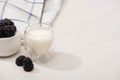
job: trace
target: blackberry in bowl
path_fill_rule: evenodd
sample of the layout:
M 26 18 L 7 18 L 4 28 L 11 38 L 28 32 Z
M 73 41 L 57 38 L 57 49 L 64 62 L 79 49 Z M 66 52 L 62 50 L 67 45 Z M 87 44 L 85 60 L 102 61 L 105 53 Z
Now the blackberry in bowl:
M 0 20 L 0 56 L 3 57 L 9 56 L 15 53 L 19 50 L 21 45 L 20 36 L 15 25 L 14 26 L 14 21 L 13 23 L 10 19 L 4 18 L 6 19 Z
M 0 23 L 0 38 L 3 38 L 10 37 L 14 36 L 17 30 L 16 27 L 12 21 L 6 18 L 6 19 L 1 20 Z

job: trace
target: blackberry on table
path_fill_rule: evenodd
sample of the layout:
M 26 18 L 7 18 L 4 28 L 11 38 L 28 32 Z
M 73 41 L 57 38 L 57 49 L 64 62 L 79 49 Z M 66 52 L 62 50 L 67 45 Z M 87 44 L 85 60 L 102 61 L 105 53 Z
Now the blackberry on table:
M 33 70 L 34 69 L 34 65 L 32 64 L 25 64 L 27 65 L 23 65 L 23 69 L 27 72 L 29 72 Z
M 21 66 L 23 66 L 23 62 L 26 57 L 22 55 L 18 57 L 17 57 L 16 61 L 16 65 Z
M 34 65 L 32 61 L 29 57 L 26 57 L 23 62 L 23 69 L 28 72 L 32 71 L 34 67 Z
M 33 64 L 32 60 L 28 57 L 26 57 L 23 62 L 23 65 L 32 64 Z
M 29 72 L 33 70 L 34 69 L 34 65 L 32 61 L 29 57 L 24 57 L 26 56 L 22 55 L 18 57 L 17 56 L 16 63 L 18 66 L 23 66 L 24 71 Z

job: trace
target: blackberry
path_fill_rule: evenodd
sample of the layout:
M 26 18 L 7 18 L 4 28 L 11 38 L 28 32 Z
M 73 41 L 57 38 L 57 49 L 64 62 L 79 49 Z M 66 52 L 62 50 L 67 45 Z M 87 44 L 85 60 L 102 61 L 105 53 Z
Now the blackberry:
M 23 65 L 23 69 L 27 72 L 29 72 L 33 70 L 34 69 L 34 65 L 32 64 L 25 64 L 27 65 Z
M 22 55 L 18 57 L 17 57 L 16 61 L 16 65 L 21 66 L 23 66 L 23 62 L 26 57 Z
M 10 20 L 6 18 L 6 19 L 1 20 L 0 23 L 0 38 L 3 38 L 10 37 L 14 36 L 17 30 L 17 29 L 13 22 Z
M 22 55 L 18 57 L 17 56 L 16 63 L 18 66 L 23 66 L 23 69 L 27 72 L 29 72 L 33 70 L 34 69 L 34 65 L 32 61 L 29 57 L 26 57 Z
M 16 27 L 13 25 L 9 26 L 7 26 L 2 29 L 2 30 L 4 37 L 11 37 L 15 35 L 16 31 Z
M 32 61 L 29 57 L 26 57 L 23 62 L 23 69 L 28 72 L 32 71 L 34 67 L 34 65 Z
M 4 34 L 4 32 L 1 28 L 0 30 L 0 38 L 3 38 L 4 36 L 3 32 Z
M 28 57 L 26 57 L 23 62 L 23 65 L 32 64 L 33 64 L 32 60 Z
M 9 19 L 6 18 L 0 21 L 3 23 L 5 23 L 3 24 L 7 26 L 10 25 L 14 25 L 14 23 Z
M 2 27 L 6 26 L 4 22 L 2 21 L 0 21 L 0 27 Z

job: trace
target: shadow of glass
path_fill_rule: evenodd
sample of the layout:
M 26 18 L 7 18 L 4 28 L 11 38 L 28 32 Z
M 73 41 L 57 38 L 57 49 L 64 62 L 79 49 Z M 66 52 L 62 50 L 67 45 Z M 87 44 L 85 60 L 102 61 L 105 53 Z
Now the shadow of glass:
M 45 62 L 39 64 L 49 68 L 57 70 L 74 70 L 80 67 L 81 65 L 81 59 L 77 56 L 73 55 L 69 53 L 61 52 L 54 52 L 49 60 Z

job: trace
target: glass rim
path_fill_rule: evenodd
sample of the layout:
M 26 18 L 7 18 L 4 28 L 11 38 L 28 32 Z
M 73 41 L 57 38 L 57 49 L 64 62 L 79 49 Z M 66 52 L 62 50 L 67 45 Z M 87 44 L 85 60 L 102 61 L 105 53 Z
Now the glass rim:
M 40 23 L 42 24 L 38 23 L 33 23 L 35 24 L 32 24 L 27 27 L 26 28 L 26 32 L 27 30 L 27 29 L 35 25 L 40 25 L 40 28 L 44 28 L 49 29 L 52 31 L 53 31 L 53 29 L 52 25 L 45 23 Z
M 53 28 L 49 25 L 43 23 L 43 25 L 45 25 L 45 26 L 43 26 L 38 23 L 37 23 L 30 25 L 26 29 L 24 34 L 27 34 L 27 32 L 31 31 L 36 28 L 36 29 L 50 30 L 50 33 L 54 33 Z M 40 26 L 39 26 L 40 25 Z M 32 28 L 31 27 L 32 27 Z

